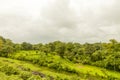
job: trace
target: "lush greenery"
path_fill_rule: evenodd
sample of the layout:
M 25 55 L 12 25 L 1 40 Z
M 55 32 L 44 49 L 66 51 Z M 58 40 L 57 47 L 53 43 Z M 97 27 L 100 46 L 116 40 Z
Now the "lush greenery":
M 23 61 L 27 64 L 28 63 L 34 64 L 40 68 L 41 66 L 44 70 L 44 68 L 47 68 L 47 71 L 55 72 L 53 73 L 49 74 L 47 73 L 43 75 L 47 75 L 46 79 L 49 80 L 48 78 L 50 78 L 51 74 L 52 76 L 53 80 L 56 79 L 54 80 L 58 79 L 59 80 L 58 77 L 60 78 L 64 80 L 72 80 L 73 78 L 77 80 L 83 79 L 102 80 L 119 80 L 120 78 L 120 54 L 120 42 L 116 41 L 117 40 L 112 39 L 107 43 L 101 43 L 103 42 L 95 43 L 87 43 L 83 44 L 70 42 L 64 43 L 66 42 L 57 41 L 45 44 L 40 43 L 38 44 L 33 44 L 25 42 L 24 42 L 20 44 L 13 43 L 11 40 L 0 37 L 0 55 L 1 57 L 12 58 L 13 62 L 16 59 L 22 61 Z M 19 69 L 17 69 L 15 65 L 11 67 L 11 64 L 5 64 L 3 65 L 1 61 L 0 74 L 9 78 L 11 76 L 16 78 L 15 80 L 18 78 L 19 78 L 22 80 L 26 80 L 32 77 L 34 78 L 35 75 L 31 74 L 31 72 L 32 72 L 30 68 L 27 70 L 27 73 L 30 73 L 30 77 L 29 78 L 25 79 L 24 79 L 21 77 L 22 73 Z M 58 73 L 58 76 L 54 76 L 52 74 L 56 74 L 54 73 Z M 43 79 L 40 75 L 39 77 L 41 78 L 37 79 L 38 80 Z M 65 76 L 65 75 L 69 77 L 67 77 L 64 78 L 63 75 Z M 74 75 L 72 76 L 68 76 L 70 75 Z M 8 65 L 8 67 L 5 66 Z M 30 79 L 30 80 L 34 80 L 32 79 Z M 20 62 L 15 62 L 18 63 Z M 95 66 L 97 67 L 92 67 Z M 8 80 L 10 79 L 5 79 Z
M 42 67 L 35 65 L 22 61 L 15 60 L 6 58 L 0 58 L 0 80 L 59 80 L 63 79 L 64 80 L 69 80 L 75 78 L 76 80 L 81 78 L 80 77 L 74 74 L 74 75 L 66 73 L 61 73 L 63 72 L 59 73 L 61 72 L 58 73 L 54 70 L 52 70 L 46 67 Z

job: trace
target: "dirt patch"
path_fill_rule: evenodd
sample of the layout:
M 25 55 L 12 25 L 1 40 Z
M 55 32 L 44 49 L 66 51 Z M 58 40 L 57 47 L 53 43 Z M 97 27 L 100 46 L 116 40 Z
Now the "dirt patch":
M 21 65 L 17 65 L 17 68 L 23 71 L 28 71 L 32 73 L 33 75 L 37 75 L 41 77 L 42 78 L 49 78 L 51 80 L 55 80 L 54 77 L 50 76 L 46 76 L 44 73 L 37 71 L 33 71 L 28 68 L 26 68 Z
M 47 76 L 46 75 L 40 72 L 36 71 L 32 71 L 33 76 L 34 75 L 38 75 L 42 78 L 46 78 Z M 50 80 L 54 80 L 54 77 L 50 76 L 48 76 L 50 79 Z
M 32 74 L 37 75 L 38 75 L 42 78 L 45 78 L 46 76 L 46 75 L 40 72 L 36 71 L 32 71 Z

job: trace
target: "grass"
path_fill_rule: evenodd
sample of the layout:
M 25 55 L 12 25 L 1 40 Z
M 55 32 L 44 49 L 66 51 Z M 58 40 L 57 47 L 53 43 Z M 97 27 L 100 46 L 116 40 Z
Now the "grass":
M 75 64 L 76 68 L 77 67 L 81 69 L 78 69 L 84 73 L 88 73 L 89 71 L 89 74 L 102 76 L 105 77 L 112 76 L 116 78 L 120 79 L 120 73 L 115 71 L 112 71 L 105 69 L 93 66 L 80 64 Z
M 0 57 L 0 64 L 3 65 L 8 65 L 18 70 L 19 72 L 18 66 L 22 66 L 28 73 L 31 73 L 31 71 L 35 71 L 40 72 L 46 75 L 47 76 L 51 76 L 56 79 L 61 77 L 61 75 L 63 80 L 65 79 L 69 79 L 70 80 L 75 77 L 79 77 L 78 76 L 74 74 L 73 76 L 73 74 L 69 74 L 57 72 L 54 70 L 50 69 L 46 67 L 39 67 L 38 65 L 34 65 L 27 62 L 16 60 L 5 58 Z M 17 79 L 18 77 L 19 79 L 19 75 L 18 75 L 13 75 L 13 74 L 9 76 L 4 73 L 5 72 L 0 72 L 0 74 L 4 76 L 5 79 L 2 78 L 1 80 L 8 80 L 8 78 L 12 78 L 14 77 L 15 78 L 15 76 L 16 76 Z M 21 74 L 23 71 L 20 71 Z M 10 79 L 12 80 L 14 79 Z
M 4 62 L 4 59 L 9 61 L 9 63 L 7 62 L 6 61 L 7 65 L 10 65 L 17 68 L 16 66 L 19 65 L 21 65 L 26 69 L 33 71 L 38 71 L 44 73 L 45 75 L 54 77 L 56 80 L 61 78 L 63 80 L 71 80 L 75 79 L 77 80 L 81 79 L 85 80 L 89 79 L 96 80 L 120 80 L 120 73 L 118 72 L 112 71 L 97 67 L 87 65 L 79 64 L 75 64 L 71 62 L 64 59 L 63 59 L 57 55 L 55 55 L 47 54 L 47 57 L 45 53 L 39 52 L 40 53 L 36 53 L 36 51 L 22 51 L 18 52 L 9 56 L 9 57 L 13 59 L 4 58 L 0 58 L 0 60 L 3 60 Z M 17 59 L 19 60 L 14 60 Z M 29 70 L 28 72 L 30 72 Z M 19 61 L 20 60 L 22 61 Z M 14 63 L 11 63 L 12 62 Z

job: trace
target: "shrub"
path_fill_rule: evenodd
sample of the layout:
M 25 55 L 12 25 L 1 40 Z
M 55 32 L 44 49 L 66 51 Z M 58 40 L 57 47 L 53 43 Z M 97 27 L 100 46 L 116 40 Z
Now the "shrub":
M 32 75 L 31 73 L 24 71 L 20 74 L 20 77 L 24 80 L 25 80 L 29 79 Z

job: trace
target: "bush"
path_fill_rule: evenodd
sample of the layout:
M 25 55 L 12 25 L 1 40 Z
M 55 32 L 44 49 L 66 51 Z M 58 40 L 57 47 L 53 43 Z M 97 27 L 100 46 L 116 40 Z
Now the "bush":
M 5 65 L 1 67 L 0 70 L 1 72 L 5 72 L 6 75 L 14 75 L 12 74 L 16 75 L 19 74 L 19 70 L 16 69 L 10 66 L 6 65 Z
M 25 71 L 21 73 L 20 76 L 23 80 L 25 80 L 29 79 L 32 75 L 31 73 Z

